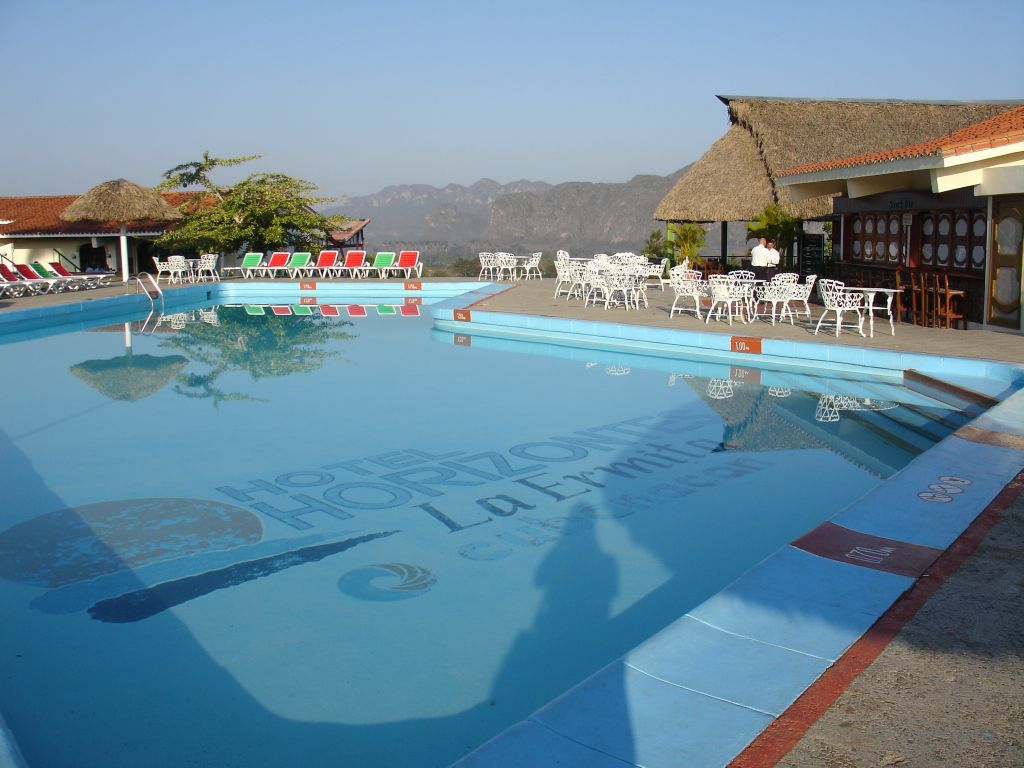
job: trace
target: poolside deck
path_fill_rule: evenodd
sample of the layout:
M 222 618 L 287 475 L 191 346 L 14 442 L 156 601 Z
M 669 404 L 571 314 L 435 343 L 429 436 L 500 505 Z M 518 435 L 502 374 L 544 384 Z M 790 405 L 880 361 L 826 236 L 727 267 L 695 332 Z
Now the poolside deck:
M 651 289 L 648 293 L 650 306 L 636 311 L 619 308 L 584 307 L 581 300 L 553 299 L 553 280 L 547 279 L 510 283 L 508 290 L 481 301 L 476 306 L 483 310 L 576 319 L 593 320 L 743 336 L 906 351 L 1024 363 L 1024 335 L 990 330 L 950 330 L 897 323 L 895 335 L 890 335 L 889 323 L 882 317 L 876 318 L 874 338 L 863 338 L 854 330 L 844 330 L 838 338 L 824 327 L 817 336 L 813 335 L 814 326 L 823 309 L 811 303 L 812 321 L 804 320 L 796 325 L 759 321 L 749 324 L 697 320 L 690 312 L 669 317 L 673 296 L 671 290 Z M 0 313 L 36 307 L 97 299 L 137 292 L 135 282 L 92 290 L 0 299 Z M 437 278 L 438 282 L 459 282 L 449 278 Z M 403 280 L 384 281 L 401 287 Z M 361 280 L 358 284 L 381 282 L 374 280 Z M 175 291 L 175 287 L 162 286 L 165 291 Z M 330 280 L 321 282 L 352 282 Z
M 872 639 L 874 654 L 853 647 L 844 658 L 853 656 L 853 674 L 813 686 L 778 722 L 780 726 L 757 740 L 732 763 L 750 768 L 777 764 L 805 768 L 812 766 L 945 765 L 1010 765 L 1024 763 L 1019 714 L 1024 707 L 1024 567 L 1018 552 L 1024 537 L 1024 499 L 1012 483 L 1001 499 L 950 551 L 958 549 L 961 558 L 947 565 L 947 582 L 919 597 L 917 605 L 895 604 L 896 618 L 909 621 L 888 622 Z M 983 330 L 955 331 L 898 325 L 892 337 L 886 322 L 877 321 L 874 339 L 864 339 L 854 332 L 813 336 L 813 323 L 796 325 L 704 323 L 687 314 L 669 319 L 672 291 L 650 291 L 650 307 L 636 311 L 583 307 L 581 301 L 554 300 L 552 280 L 518 283 L 473 305 L 480 310 L 624 323 L 706 332 L 918 352 L 1024 363 L 1024 336 Z M 132 283 L 85 292 L 0 300 L 0 312 L 104 298 L 136 292 Z M 942 582 L 930 572 L 920 583 Z M 820 308 L 812 306 L 815 322 Z

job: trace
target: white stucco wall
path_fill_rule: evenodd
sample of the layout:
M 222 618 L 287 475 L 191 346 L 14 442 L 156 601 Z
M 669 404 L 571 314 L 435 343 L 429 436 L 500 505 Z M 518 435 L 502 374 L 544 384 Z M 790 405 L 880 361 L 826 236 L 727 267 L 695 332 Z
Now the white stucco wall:
M 92 238 L 84 237 L 82 238 L 0 238 L 0 254 L 16 263 L 28 263 L 39 261 L 45 264 L 57 260 L 56 250 L 77 265 L 79 245 L 92 243 Z M 116 237 L 97 238 L 97 244 L 105 248 L 109 265 L 113 268 L 117 257 L 118 242 Z

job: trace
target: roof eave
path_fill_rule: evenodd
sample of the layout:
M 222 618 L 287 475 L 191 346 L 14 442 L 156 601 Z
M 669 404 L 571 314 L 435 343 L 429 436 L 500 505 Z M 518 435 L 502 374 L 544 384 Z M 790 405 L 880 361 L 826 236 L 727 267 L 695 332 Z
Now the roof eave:
M 0 232 L 0 238 L 11 239 L 34 238 L 34 239 L 51 238 L 118 237 L 120 232 L 114 231 L 106 231 L 104 232 L 36 232 L 31 233 L 17 232 Z M 140 231 L 128 230 L 126 234 L 133 237 L 142 236 L 160 236 L 167 230 Z
M 942 167 L 944 162 L 940 153 L 910 158 L 903 158 L 886 161 L 797 173 L 780 173 L 776 175 L 776 183 L 787 186 L 817 182 L 840 181 L 856 178 L 934 169 Z

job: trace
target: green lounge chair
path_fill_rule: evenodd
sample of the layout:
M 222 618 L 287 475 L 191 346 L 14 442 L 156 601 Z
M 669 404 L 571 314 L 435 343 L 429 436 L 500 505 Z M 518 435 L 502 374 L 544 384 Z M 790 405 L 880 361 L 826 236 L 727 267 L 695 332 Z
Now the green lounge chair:
M 367 272 L 376 271 L 378 276 L 383 279 L 391 269 L 395 260 L 395 252 L 378 252 L 375 257 L 373 263 L 367 267 Z
M 256 269 L 259 268 L 263 258 L 263 254 L 256 252 L 247 252 L 244 256 L 240 265 L 233 267 L 222 267 L 221 273 L 237 272 L 243 277 L 248 278 L 252 278 Z
M 292 305 L 292 314 L 296 316 L 310 316 L 313 314 L 313 310 L 312 306 L 308 305 Z
M 291 255 L 286 267 L 291 278 L 294 279 L 310 269 L 310 264 L 312 260 L 312 254 L 309 252 L 296 252 Z
M 256 316 L 263 316 L 266 314 L 264 306 L 258 305 L 245 305 L 244 308 L 247 315 Z

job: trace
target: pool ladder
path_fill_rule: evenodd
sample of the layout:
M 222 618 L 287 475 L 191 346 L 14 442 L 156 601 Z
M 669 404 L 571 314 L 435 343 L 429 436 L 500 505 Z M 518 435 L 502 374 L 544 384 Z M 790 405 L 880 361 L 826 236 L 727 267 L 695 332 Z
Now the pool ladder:
M 150 311 L 146 319 L 142 324 L 139 333 L 144 334 L 151 334 L 155 329 L 164 313 L 165 308 L 164 295 L 157 282 L 150 273 L 143 272 L 136 275 L 136 294 L 144 290 L 150 302 Z M 160 310 L 156 311 L 155 297 L 159 297 L 160 303 Z M 156 315 L 156 321 L 150 330 L 150 322 Z

